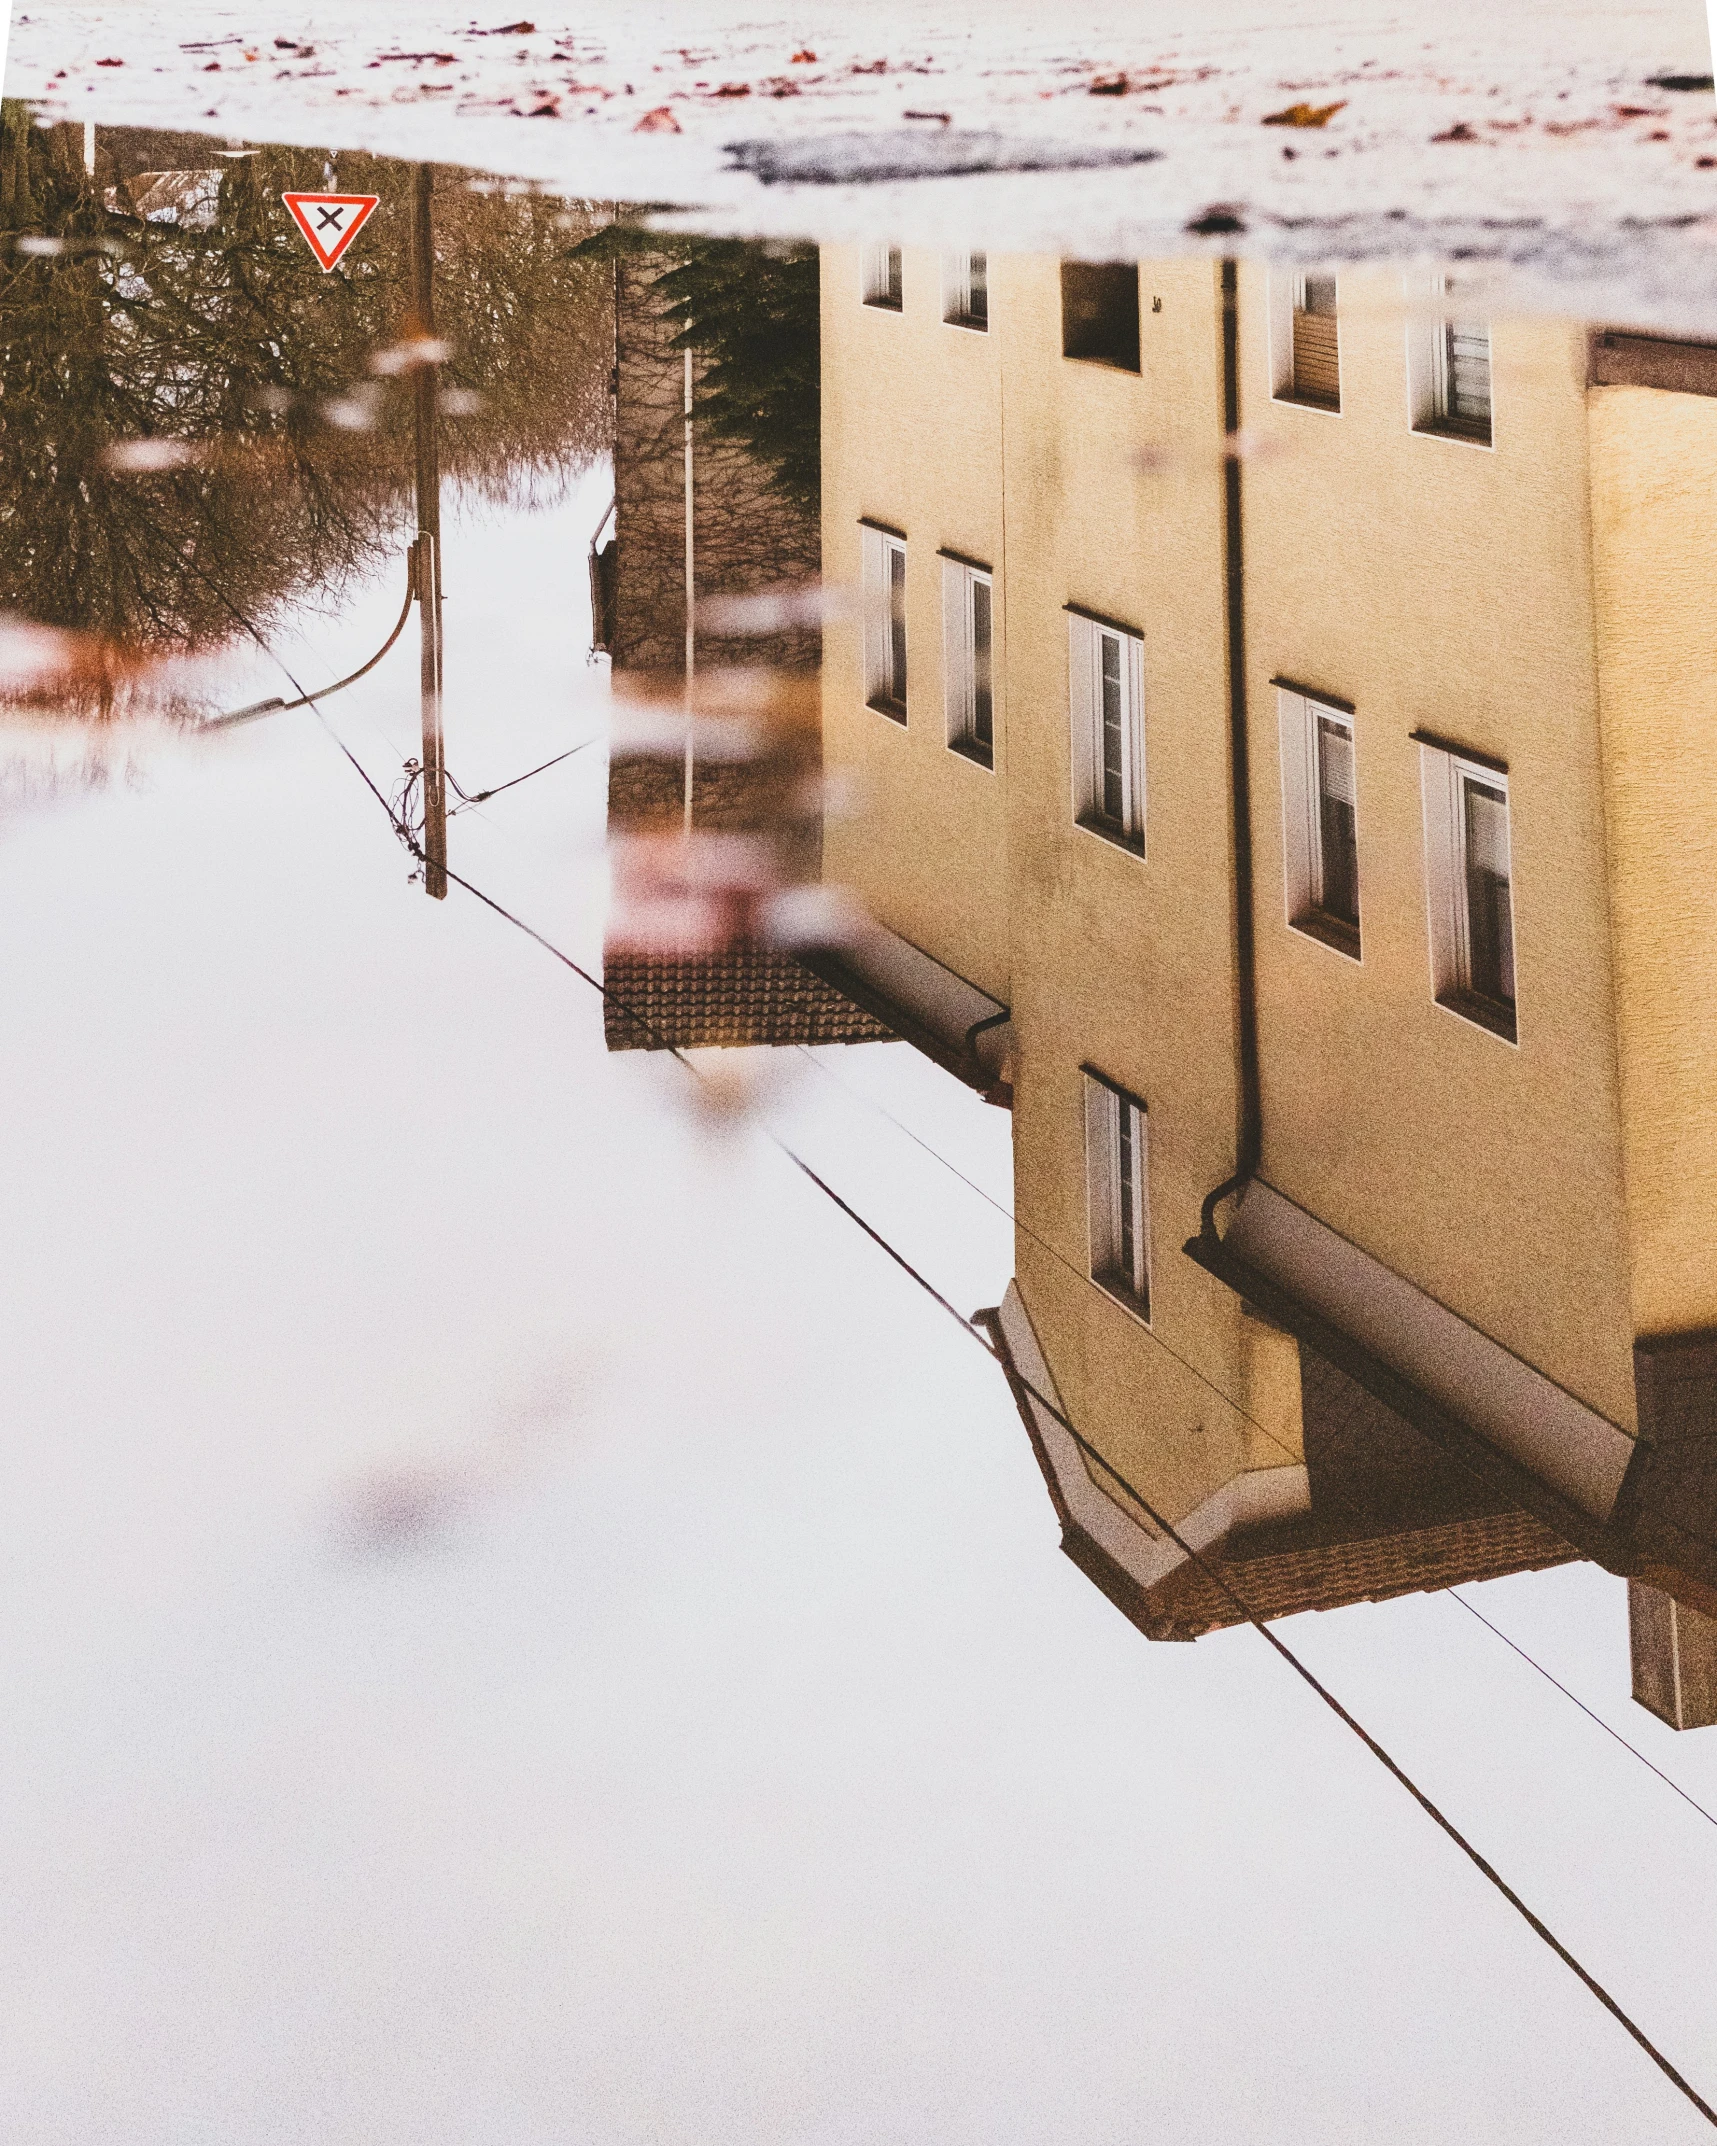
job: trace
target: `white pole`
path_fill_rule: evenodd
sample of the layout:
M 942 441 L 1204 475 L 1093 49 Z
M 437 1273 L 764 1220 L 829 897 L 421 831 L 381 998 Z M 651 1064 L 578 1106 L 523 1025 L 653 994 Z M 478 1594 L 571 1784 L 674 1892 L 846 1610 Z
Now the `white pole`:
M 96 127 L 94 122 L 85 122 L 83 128 L 83 154 L 84 168 L 87 174 L 93 177 L 96 167 Z
M 684 354 L 684 469 L 685 645 L 684 662 L 686 719 L 683 808 L 685 833 L 689 836 L 692 830 L 694 769 L 692 690 L 695 668 L 695 567 L 694 544 L 693 394 L 693 357 L 689 347 Z

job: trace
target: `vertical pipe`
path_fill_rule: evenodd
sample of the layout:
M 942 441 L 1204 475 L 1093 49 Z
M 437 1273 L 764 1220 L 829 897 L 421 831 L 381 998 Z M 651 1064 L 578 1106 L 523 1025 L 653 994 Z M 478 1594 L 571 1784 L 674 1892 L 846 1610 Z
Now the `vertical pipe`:
M 684 426 L 684 517 L 685 639 L 684 664 L 686 728 L 683 786 L 684 832 L 690 836 L 693 820 L 694 754 L 692 696 L 695 667 L 695 574 L 693 408 L 693 357 L 689 346 L 684 354 L 683 418 Z
M 1232 878 L 1233 882 L 1236 1049 L 1239 1091 L 1234 1186 L 1256 1173 L 1261 1158 L 1262 1120 L 1256 993 L 1254 897 L 1245 638 L 1237 263 L 1227 258 L 1221 264 L 1222 361 L 1224 408 L 1224 550 L 1230 750 Z
M 417 534 L 415 568 L 421 632 L 422 783 L 424 818 L 425 890 L 434 899 L 447 897 L 446 789 L 443 726 L 443 665 L 440 491 L 437 426 L 439 367 L 427 361 L 414 367 Z M 432 214 L 432 166 L 414 166 L 411 226 L 411 283 L 415 335 L 434 338 L 434 248 Z
M 93 178 L 96 168 L 96 126 L 94 122 L 85 122 L 83 126 L 83 161 L 85 174 Z

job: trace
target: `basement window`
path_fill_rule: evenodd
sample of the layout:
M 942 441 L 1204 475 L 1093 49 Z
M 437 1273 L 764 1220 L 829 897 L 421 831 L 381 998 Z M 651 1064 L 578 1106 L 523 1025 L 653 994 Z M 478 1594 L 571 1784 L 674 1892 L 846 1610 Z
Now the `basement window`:
M 862 257 L 862 300 L 866 306 L 899 312 L 903 309 L 903 270 L 902 249 L 894 246 L 871 244 L 864 247 Z
M 1139 275 L 1136 263 L 1061 262 L 1063 356 L 1137 373 L 1141 370 Z

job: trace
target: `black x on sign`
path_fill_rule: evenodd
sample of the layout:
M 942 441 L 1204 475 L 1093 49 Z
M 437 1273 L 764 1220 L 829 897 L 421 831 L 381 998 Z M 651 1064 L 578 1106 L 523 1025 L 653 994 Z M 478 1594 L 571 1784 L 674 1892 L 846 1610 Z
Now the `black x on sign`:
M 281 197 L 324 272 L 333 269 L 378 205 L 380 196 L 324 193 L 288 192 Z

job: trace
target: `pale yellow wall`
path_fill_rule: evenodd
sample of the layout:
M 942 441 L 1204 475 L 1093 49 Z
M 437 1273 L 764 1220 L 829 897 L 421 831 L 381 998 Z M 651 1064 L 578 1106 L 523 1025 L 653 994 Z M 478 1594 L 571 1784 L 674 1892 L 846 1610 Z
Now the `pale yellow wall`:
M 1715 1322 L 1709 1238 L 1717 1197 L 1717 1116 L 1706 1097 L 1717 906 L 1700 874 L 1717 758 L 1717 569 L 1699 528 L 1717 489 L 1717 404 L 1607 390 L 1587 404 L 1582 331 L 1548 319 L 1493 323 L 1494 448 L 1413 434 L 1408 424 L 1405 297 L 1398 273 L 1357 271 L 1341 279 L 1342 414 L 1272 400 L 1266 272 L 1240 272 L 1247 635 L 1266 1177 L 1354 1241 L 1626 1428 L 1634 1425 L 1633 1332 Z M 908 250 L 902 318 L 860 305 L 856 249 L 824 256 L 825 551 L 830 579 L 856 582 L 861 514 L 908 532 L 912 718 L 905 732 L 863 706 L 857 631 L 831 634 L 824 695 L 829 765 L 861 782 L 861 811 L 828 837 L 829 872 L 855 880 L 887 923 L 1011 1005 L 1018 1039 L 1014 1123 L 1019 1281 L 1066 1400 L 1089 1434 L 1183 1513 L 1236 1471 L 1299 1457 L 1298 1390 L 1290 1353 L 1181 1253 L 1205 1193 L 1233 1168 L 1237 1104 L 1223 560 L 1220 305 L 1216 263 L 1142 267 L 1140 375 L 1062 359 L 1056 260 L 991 258 L 992 333 L 974 337 L 941 325 L 939 257 Z M 1514 1047 L 1432 1002 L 1418 727 L 1509 762 L 1520 1042 Z M 1286 925 L 1275 673 L 1355 703 L 1364 961 L 1357 965 Z M 1072 601 L 1143 633 L 1147 808 L 1143 858 L 1074 825 L 1065 605 Z M 1081 1064 L 1138 1093 L 1149 1108 L 1153 1331 L 1089 1282 Z M 947 751 L 942 706 L 939 544 L 991 561 L 996 573 L 998 768 L 992 776 Z
M 861 636 L 856 616 L 827 633 L 824 678 L 825 755 L 838 806 L 825 837 L 824 877 L 854 886 L 880 921 L 1004 1003 L 1009 990 L 1002 785 L 1008 768 L 1010 706 L 1005 684 L 999 362 L 996 337 L 944 325 L 941 316 L 941 256 L 930 250 L 905 250 L 903 311 L 896 314 L 861 304 L 859 249 L 830 247 L 822 253 L 823 558 L 826 580 L 856 593 L 860 583 L 860 517 L 887 522 L 907 535 L 908 721 L 905 727 L 864 706 Z M 996 576 L 996 766 L 988 771 L 948 748 L 944 702 L 941 546 L 991 565 Z M 1006 273 L 991 305 L 1007 307 Z
M 1407 420 L 1403 282 L 1398 271 L 1357 271 L 1340 278 L 1341 415 L 1270 400 L 1264 269 L 1242 273 L 1243 419 L 1258 448 L 1244 463 L 1249 697 L 1252 717 L 1265 1176 L 1282 1191 L 1622 1425 L 1634 1418 L 1591 580 L 1584 335 L 1575 325 L 1541 318 L 1493 323 L 1494 448 L 1412 433 Z M 1432 1002 L 1419 755 L 1408 734 L 1421 726 L 1506 760 L 1509 772 L 1520 1042 L 1515 1047 Z M 1272 675 L 1280 673 L 1354 703 L 1363 962 L 1358 964 L 1286 926 L 1279 739 Z
M 1717 400 L 1638 388 L 1594 389 L 1591 400 L 1595 558 L 1617 998 L 1635 1323 L 1646 1334 L 1717 1327 Z
M 1007 264 L 1012 303 L 1004 346 L 1007 424 L 1009 691 L 1014 714 L 1008 786 L 1015 1024 L 1020 1043 L 1014 1114 L 1019 1279 L 1057 1377 L 1068 1376 L 1104 1450 L 1187 1477 L 1175 1494 L 1183 1512 L 1241 1466 L 1274 1466 L 1299 1457 L 1297 1393 L 1280 1437 L 1246 1427 L 1232 1403 L 1247 1398 L 1244 1326 L 1236 1299 L 1181 1254 L 1205 1192 L 1233 1167 L 1235 1112 L 1221 474 L 1222 413 L 1216 266 L 1183 261 L 1141 270 L 1142 372 L 1137 376 L 1061 358 L 1059 262 L 1040 258 Z M 1139 858 L 1074 825 L 1066 602 L 1073 601 L 1143 633 L 1146 853 Z M 1089 1282 L 1081 1066 L 1089 1061 L 1148 1105 L 1154 1338 Z

